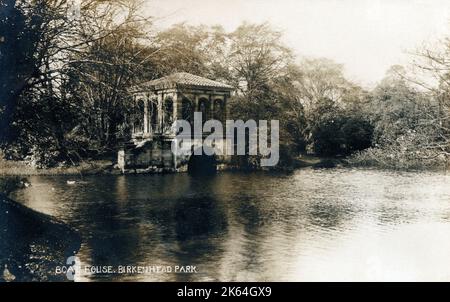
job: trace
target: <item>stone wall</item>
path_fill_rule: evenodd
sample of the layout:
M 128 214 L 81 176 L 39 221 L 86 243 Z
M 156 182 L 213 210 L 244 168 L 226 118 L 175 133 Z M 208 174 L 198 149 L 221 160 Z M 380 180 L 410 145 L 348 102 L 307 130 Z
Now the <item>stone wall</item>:
M 184 150 L 182 155 L 175 155 L 172 151 L 171 147 L 173 138 L 160 135 L 146 140 L 125 145 L 118 153 L 118 167 L 124 174 L 133 173 L 153 173 L 176 172 L 187 172 L 188 163 L 194 151 L 202 146 L 202 139 L 194 140 L 193 145 Z M 222 155 L 215 156 L 220 169 L 224 169 L 229 157 Z M 215 147 L 209 146 L 215 149 L 221 149 L 225 151 L 226 141 L 222 140 Z

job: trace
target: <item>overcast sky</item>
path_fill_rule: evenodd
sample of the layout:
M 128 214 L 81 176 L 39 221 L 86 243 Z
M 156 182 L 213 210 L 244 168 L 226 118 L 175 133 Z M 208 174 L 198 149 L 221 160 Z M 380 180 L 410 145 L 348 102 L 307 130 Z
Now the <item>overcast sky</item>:
M 433 42 L 450 34 L 450 0 L 148 0 L 148 13 L 156 17 L 156 26 L 162 28 L 184 21 L 193 25 L 204 24 L 208 25 L 219 24 L 231 32 L 244 21 L 259 22 L 269 21 L 275 28 L 284 31 L 286 44 L 295 50 L 298 56 L 328 57 L 345 66 L 346 76 L 366 86 L 371 86 L 382 78 L 389 67 L 394 64 L 406 64 L 410 59 L 407 51 L 413 51 L 426 42 Z

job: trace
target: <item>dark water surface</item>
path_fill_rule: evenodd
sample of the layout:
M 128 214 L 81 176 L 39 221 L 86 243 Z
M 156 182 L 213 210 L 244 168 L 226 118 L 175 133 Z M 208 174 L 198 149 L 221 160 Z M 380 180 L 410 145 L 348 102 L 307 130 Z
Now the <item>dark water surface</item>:
M 450 281 L 450 174 L 421 172 L 393 172 L 359 169 L 303 169 L 289 175 L 225 173 L 206 178 L 193 178 L 186 174 L 87 177 L 73 185 L 66 183 L 74 177 L 30 177 L 32 186 L 18 193 L 15 197 L 18 201 L 36 210 L 52 215 L 78 229 L 83 237 L 82 247 L 78 255 L 84 265 L 197 266 L 197 274 L 154 273 L 146 274 L 83 274 L 78 280 L 195 281 L 290 281 L 442 280 Z

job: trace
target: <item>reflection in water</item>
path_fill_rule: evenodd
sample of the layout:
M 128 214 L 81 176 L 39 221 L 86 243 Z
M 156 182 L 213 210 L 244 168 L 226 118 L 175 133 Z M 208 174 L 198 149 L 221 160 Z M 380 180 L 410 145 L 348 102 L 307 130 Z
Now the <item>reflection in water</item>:
M 336 202 L 332 203 L 326 202 L 319 202 L 312 204 L 310 209 L 308 215 L 309 220 L 312 225 L 324 228 L 336 229 L 339 225 L 343 224 L 347 221 L 350 221 L 353 215 L 352 210 Z
M 188 174 L 90 177 L 69 187 L 66 177 L 35 177 L 30 179 L 34 186 L 17 193 L 16 199 L 35 209 L 53 215 L 80 230 L 83 237 L 83 245 L 78 255 L 85 265 L 122 265 L 197 266 L 197 274 L 154 273 L 138 275 L 118 275 L 85 274 L 83 278 L 97 280 L 197 281 L 202 280 L 241 281 L 362 280 L 450 280 L 450 243 L 448 239 L 450 235 L 450 175 L 436 173 L 402 173 L 368 170 L 332 169 L 304 169 L 289 175 L 274 175 L 263 173 L 225 173 L 203 178 L 192 178 Z
M 206 197 L 201 198 L 191 198 L 181 199 L 177 201 L 174 211 L 175 213 L 175 222 L 176 238 L 182 242 L 188 241 L 196 238 L 200 236 L 209 237 L 223 233 L 227 226 L 227 222 L 223 212 L 219 207 L 216 200 Z
M 178 243 L 179 248 L 174 255 L 175 257 L 174 262 L 181 266 L 198 265 L 198 263 L 206 263 L 220 258 L 222 253 L 222 240 L 227 234 L 228 222 L 224 210 L 218 201 L 208 197 L 201 197 L 197 198 L 183 198 L 178 200 L 173 211 L 174 213 L 175 235 L 172 240 Z M 213 272 L 218 269 L 211 265 L 208 270 L 208 274 L 216 275 L 219 272 Z M 190 277 L 186 276 L 178 275 L 177 281 L 187 281 L 184 279 L 180 277 Z M 195 258 L 195 263 L 192 262 Z

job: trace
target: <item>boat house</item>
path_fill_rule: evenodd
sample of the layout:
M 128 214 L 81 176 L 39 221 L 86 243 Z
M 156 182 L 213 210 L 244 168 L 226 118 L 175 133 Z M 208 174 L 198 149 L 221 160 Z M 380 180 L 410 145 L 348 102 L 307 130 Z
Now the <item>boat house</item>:
M 171 146 L 176 134 L 172 126 L 175 120 L 186 120 L 193 126 L 194 112 L 202 112 L 203 121 L 214 119 L 218 120 L 225 124 L 227 117 L 227 103 L 233 90 L 232 86 L 205 78 L 184 72 L 180 72 L 133 87 L 131 91 L 133 98 L 132 104 L 134 113 L 131 121 L 132 127 L 131 140 L 123 144 L 118 153 L 118 167 L 125 173 L 166 172 L 172 172 L 187 171 L 200 163 L 207 169 L 215 169 L 224 162 L 227 158 L 214 156 L 209 158 L 205 156 L 193 156 L 195 146 L 201 146 L 201 141 L 194 142 L 190 153 L 179 157 L 171 151 Z M 217 148 L 224 148 L 226 143 L 225 138 L 220 146 L 210 146 Z

